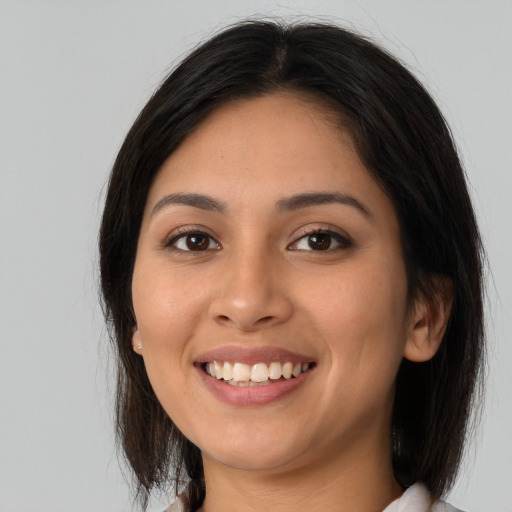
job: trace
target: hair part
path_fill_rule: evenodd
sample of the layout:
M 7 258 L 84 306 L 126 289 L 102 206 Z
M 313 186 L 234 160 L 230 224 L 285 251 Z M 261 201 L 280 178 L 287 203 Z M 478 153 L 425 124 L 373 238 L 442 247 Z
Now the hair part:
M 131 295 L 131 283 L 141 222 L 149 189 L 163 163 L 201 122 L 221 104 L 286 90 L 330 112 L 330 118 L 351 132 L 361 161 L 394 203 L 401 230 L 410 305 L 421 295 L 431 301 L 437 300 L 439 276 L 451 279 L 454 289 L 453 310 L 441 348 L 431 362 L 414 363 L 404 360 L 398 373 L 392 424 L 393 465 L 397 479 L 404 487 L 421 480 L 439 497 L 450 488 L 458 471 L 474 401 L 482 381 L 484 351 L 482 291 L 482 246 L 463 172 L 450 131 L 434 101 L 410 72 L 388 53 L 362 37 L 337 26 L 316 23 L 289 25 L 273 22 L 247 21 L 226 29 L 193 51 L 165 80 L 141 112 L 122 145 L 111 173 L 99 239 L 101 278 L 104 311 L 118 359 L 117 404 L 117 436 L 135 477 L 137 494 L 145 510 L 150 492 L 174 479 L 176 490 L 190 479 L 187 495 L 191 511 L 201 505 L 205 491 L 200 450 L 184 437 L 168 417 L 153 392 L 141 358 L 132 351 L 131 340 L 135 323 Z

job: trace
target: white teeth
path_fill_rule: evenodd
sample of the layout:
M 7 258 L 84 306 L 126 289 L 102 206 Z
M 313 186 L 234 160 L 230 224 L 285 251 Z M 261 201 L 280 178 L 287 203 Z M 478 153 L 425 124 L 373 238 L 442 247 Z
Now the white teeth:
M 220 380 L 223 376 L 223 367 L 216 361 L 214 361 L 214 365 L 215 377 Z
M 243 381 L 239 382 L 234 380 L 228 380 L 230 381 L 226 381 L 226 383 L 232 386 L 239 387 L 253 387 L 271 385 L 271 381 L 266 381 L 259 383 L 258 383 L 251 381 Z
M 259 383 L 257 382 L 250 381 L 250 387 L 264 386 L 269 385 L 272 383 L 268 380 L 264 381 Z
M 282 367 L 280 362 L 271 362 L 269 366 L 269 375 L 270 379 L 275 380 L 280 379 L 282 375 Z
M 258 383 L 263 382 L 268 380 L 269 375 L 269 371 L 267 365 L 263 363 L 258 363 L 252 366 L 251 373 L 250 377 L 251 381 Z
M 240 382 L 249 380 L 251 375 L 251 368 L 249 365 L 241 363 L 234 363 L 232 373 L 232 379 Z
M 286 379 L 290 379 L 292 375 L 293 365 L 291 362 L 287 362 L 282 365 L 282 376 Z
M 229 381 L 229 380 L 233 379 L 233 366 L 230 362 L 225 362 L 223 366 L 222 377 L 225 381 Z
M 216 361 L 206 363 L 205 369 L 209 375 L 219 380 L 223 380 L 231 385 L 242 386 L 264 385 L 271 384 L 271 380 L 277 380 L 282 378 L 287 379 L 294 377 L 298 377 L 310 369 L 311 364 L 306 362 L 293 364 L 292 362 L 287 362 L 283 363 L 277 362 L 271 362 L 268 366 L 264 363 L 258 363 L 251 366 L 243 363 L 232 363 L 228 362 L 220 363 Z

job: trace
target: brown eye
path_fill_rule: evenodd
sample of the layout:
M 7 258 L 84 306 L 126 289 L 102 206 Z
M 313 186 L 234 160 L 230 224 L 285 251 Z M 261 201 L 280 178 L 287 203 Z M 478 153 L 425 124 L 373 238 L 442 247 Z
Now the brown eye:
M 200 231 L 191 231 L 187 233 L 184 233 L 174 237 L 166 243 L 167 247 L 178 250 L 182 252 L 198 252 L 210 250 L 216 250 L 220 249 L 220 245 L 208 234 Z
M 209 246 L 209 237 L 200 233 L 196 233 L 186 236 L 186 245 L 189 250 L 194 251 L 199 251 L 206 250 Z
M 325 229 L 311 232 L 301 237 L 288 247 L 289 249 L 302 251 L 329 252 L 340 250 L 349 249 L 353 245 L 350 239 L 331 229 Z
M 313 250 L 320 251 L 328 250 L 331 246 L 332 241 L 330 235 L 325 233 L 316 233 L 308 236 L 308 243 L 309 247 Z

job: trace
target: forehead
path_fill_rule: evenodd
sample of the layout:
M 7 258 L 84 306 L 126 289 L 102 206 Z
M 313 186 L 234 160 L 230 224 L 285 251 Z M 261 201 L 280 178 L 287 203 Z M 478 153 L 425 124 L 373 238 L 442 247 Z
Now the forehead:
M 152 208 L 163 195 L 171 193 L 200 193 L 218 197 L 232 205 L 244 198 L 260 204 L 279 200 L 282 196 L 316 191 L 341 193 L 361 196 L 388 209 L 392 208 L 387 197 L 365 168 L 358 155 L 350 132 L 335 122 L 334 114 L 325 106 L 306 97 L 290 93 L 276 93 L 256 98 L 237 100 L 223 105 L 213 112 L 183 142 L 162 166 L 150 190 L 147 208 Z

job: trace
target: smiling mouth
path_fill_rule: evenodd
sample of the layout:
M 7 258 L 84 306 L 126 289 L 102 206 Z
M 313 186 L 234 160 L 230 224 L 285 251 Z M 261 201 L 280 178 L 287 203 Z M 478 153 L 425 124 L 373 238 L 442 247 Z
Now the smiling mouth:
M 261 386 L 270 385 L 278 381 L 294 379 L 299 377 L 313 368 L 314 363 L 310 362 L 295 363 L 289 362 L 272 362 L 268 364 L 262 362 L 251 365 L 238 362 L 219 362 L 215 360 L 203 364 L 203 369 L 210 377 L 223 381 L 227 384 L 234 386 Z

